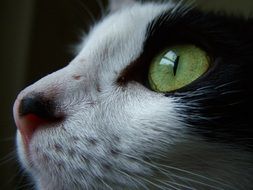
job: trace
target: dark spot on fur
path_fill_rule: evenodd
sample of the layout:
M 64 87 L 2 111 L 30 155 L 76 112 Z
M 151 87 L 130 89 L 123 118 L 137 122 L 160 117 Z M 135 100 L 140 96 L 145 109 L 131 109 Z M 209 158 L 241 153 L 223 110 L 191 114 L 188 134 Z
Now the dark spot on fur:
M 97 102 L 95 101 L 91 98 L 89 98 L 88 100 L 87 98 L 86 104 L 93 107 Z
M 146 156 L 143 156 L 142 159 L 146 162 L 151 162 L 151 160 L 148 156 L 149 155 L 150 155 L 150 153 L 146 153 L 144 152 L 145 155 L 148 155 Z
M 96 87 L 97 92 L 101 92 L 101 89 L 99 84 L 97 84 Z
M 81 76 L 79 75 L 73 75 L 72 78 L 76 80 L 80 80 Z
M 152 128 L 149 128 L 152 130 L 156 132 L 164 133 L 164 130 L 162 130 L 158 128 L 154 128 L 156 127 Z
M 36 146 L 35 151 L 37 154 L 40 153 L 38 146 L 37 148 Z
M 74 149 L 68 149 L 68 152 L 69 156 L 73 158 L 74 157 L 76 153 Z
M 75 143 L 75 142 L 80 140 L 79 137 L 76 136 L 72 136 L 71 138 L 70 136 L 70 140 Z
M 83 155 L 80 155 L 82 161 L 86 163 L 90 163 L 90 161 L 88 157 Z
M 96 139 L 92 138 L 88 138 L 87 140 L 90 144 L 95 146 L 96 144 L 97 146 L 98 141 Z
M 83 168 L 79 168 L 75 170 L 75 173 L 80 177 L 82 177 L 84 174 L 85 173 Z
M 107 163 L 103 163 L 102 166 L 106 171 L 110 171 L 112 168 L 112 166 L 111 165 Z
M 61 145 L 57 143 L 55 144 L 54 145 L 54 150 L 57 152 L 61 152 L 63 149 Z
M 120 150 L 116 148 L 112 148 L 110 151 L 113 156 L 117 156 L 122 152 Z
M 42 154 L 42 160 L 46 163 L 48 163 L 50 159 L 49 158 L 46 154 Z
M 118 136 L 114 135 L 113 136 L 114 142 L 115 140 L 118 144 L 120 142 L 120 138 Z
M 148 136 L 149 134 L 147 132 L 143 132 L 143 135 Z
M 58 162 L 57 164 L 57 168 L 60 170 L 64 170 L 65 169 L 65 165 L 64 162 Z

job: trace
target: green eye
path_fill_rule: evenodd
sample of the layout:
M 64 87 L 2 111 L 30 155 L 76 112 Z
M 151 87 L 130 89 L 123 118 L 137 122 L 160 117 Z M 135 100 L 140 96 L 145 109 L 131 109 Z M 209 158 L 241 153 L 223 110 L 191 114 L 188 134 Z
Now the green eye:
M 153 59 L 150 66 L 148 76 L 149 84 L 151 89 L 157 92 L 170 92 L 181 88 L 189 84 L 204 74 L 208 69 L 210 64 L 210 60 L 206 52 L 199 48 L 193 45 L 180 45 L 178 46 L 174 46 L 169 48 Z

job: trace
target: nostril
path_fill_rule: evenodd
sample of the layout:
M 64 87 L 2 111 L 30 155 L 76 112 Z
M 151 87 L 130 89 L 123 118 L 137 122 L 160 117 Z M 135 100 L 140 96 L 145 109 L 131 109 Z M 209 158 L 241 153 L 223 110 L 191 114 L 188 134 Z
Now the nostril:
M 64 119 L 64 115 L 61 113 L 53 100 L 45 98 L 45 97 L 39 94 L 35 94 L 37 95 L 32 95 L 24 97 L 20 100 L 18 98 L 15 102 L 14 107 L 14 117 L 17 127 L 21 133 L 22 136 L 25 144 L 28 144 L 33 134 L 39 127 L 48 126 L 55 126 L 57 125 L 52 125 L 52 123 L 60 122 Z
M 55 113 L 56 109 L 55 103 L 51 100 L 48 100 L 40 96 L 33 96 L 31 97 L 26 97 L 21 100 L 19 107 L 19 115 L 22 116 L 26 116 L 31 114 L 36 116 L 42 119 L 48 120 L 52 120 L 56 119 Z

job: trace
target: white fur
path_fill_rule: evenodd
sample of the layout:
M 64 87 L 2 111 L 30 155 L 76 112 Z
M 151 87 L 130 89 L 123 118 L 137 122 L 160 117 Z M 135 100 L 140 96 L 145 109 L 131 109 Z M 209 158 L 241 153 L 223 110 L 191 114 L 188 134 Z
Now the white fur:
M 229 160 L 236 157 L 240 163 L 240 155 L 247 156 L 244 152 L 229 151 L 229 148 L 218 145 L 214 147 L 198 138 L 195 139 L 186 134 L 187 130 L 180 112 L 183 107 L 178 100 L 160 95 L 147 89 L 143 86 L 133 82 L 124 87 L 119 87 L 115 83 L 121 71 L 141 54 L 147 26 L 150 21 L 165 10 L 172 8 L 173 4 L 157 4 L 153 3 L 143 4 L 132 4 L 126 9 L 120 9 L 107 17 L 92 30 L 83 44 L 82 49 L 75 59 L 66 67 L 43 78 L 20 93 L 18 99 L 35 92 L 42 92 L 48 97 L 52 97 L 59 105 L 59 112 L 67 113 L 67 118 L 63 123 L 48 127 L 44 126 L 35 132 L 29 146 L 31 152 L 27 155 L 24 151 L 23 144 L 18 130 L 17 137 L 18 154 L 23 165 L 35 181 L 37 189 L 45 190 L 62 189 L 146 189 L 150 188 L 157 189 L 184 189 L 182 185 L 200 189 L 227 189 L 245 189 L 251 182 L 245 178 L 243 185 L 236 177 L 238 172 L 243 172 L 243 167 L 236 171 L 232 170 L 237 165 Z M 207 177 L 201 177 L 185 172 L 168 168 L 155 164 L 156 160 L 161 164 L 173 167 L 183 168 Z M 172 175 L 171 172 L 175 175 L 192 179 L 192 180 L 183 179 Z M 80 76 L 80 80 L 74 80 L 72 76 Z M 194 166 L 195 160 L 199 160 L 199 164 Z M 144 157 L 153 161 L 145 161 Z M 100 91 L 96 91 L 99 85 Z M 244 167 L 248 167 L 247 163 Z

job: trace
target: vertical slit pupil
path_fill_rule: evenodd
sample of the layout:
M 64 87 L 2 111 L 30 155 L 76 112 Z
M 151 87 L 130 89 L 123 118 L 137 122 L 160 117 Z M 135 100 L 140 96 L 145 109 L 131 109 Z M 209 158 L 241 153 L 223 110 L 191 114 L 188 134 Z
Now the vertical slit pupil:
M 173 70 L 174 76 L 175 76 L 177 71 L 179 60 L 179 56 L 177 56 L 176 61 L 175 59 Z

